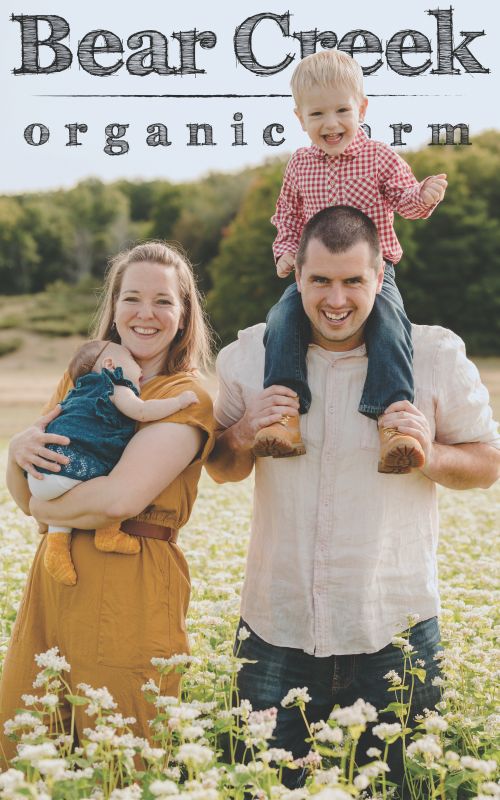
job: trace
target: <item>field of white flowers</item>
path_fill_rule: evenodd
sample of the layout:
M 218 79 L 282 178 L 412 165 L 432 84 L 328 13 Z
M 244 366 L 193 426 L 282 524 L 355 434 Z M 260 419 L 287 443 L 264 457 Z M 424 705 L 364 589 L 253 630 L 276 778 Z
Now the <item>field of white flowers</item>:
M 374 720 L 376 711 L 361 702 L 310 730 L 312 752 L 307 760 L 308 776 L 305 788 L 288 791 L 281 783 L 282 769 L 292 767 L 290 754 L 272 748 L 274 712 L 256 712 L 230 695 L 239 663 L 232 653 L 251 510 L 251 482 L 217 487 L 205 476 L 190 524 L 182 532 L 181 544 L 189 560 L 194 585 L 189 617 L 193 659 L 189 665 L 158 660 L 158 680 L 143 687 L 151 704 L 153 742 L 135 738 L 104 687 L 81 686 L 70 702 L 87 707 L 88 733 L 76 751 L 57 726 L 58 693 L 68 694 L 64 681 L 69 677 L 64 656 L 51 651 L 39 657 L 40 684 L 26 700 L 26 710 L 8 725 L 12 735 L 19 736 L 19 757 L 0 777 L 0 798 L 128 800 L 180 797 L 201 800 L 257 798 L 340 800 L 365 797 L 391 797 L 390 776 L 383 767 L 387 749 L 410 727 L 405 760 L 412 800 L 471 798 L 486 800 L 500 797 L 495 760 L 499 754 L 500 717 L 495 692 L 500 655 L 495 642 L 498 610 L 498 575 L 496 567 L 495 505 L 500 497 L 500 489 L 441 494 L 442 534 L 439 559 L 443 608 L 441 626 L 445 645 L 443 699 L 438 713 L 416 722 L 405 718 L 405 703 L 414 681 L 426 678 L 410 652 L 402 680 L 388 680 L 388 702 L 395 701 L 394 723 L 378 725 L 380 748 L 371 754 L 371 762 L 358 770 L 355 765 L 356 741 L 367 722 Z M 0 658 L 2 662 L 27 572 L 38 537 L 32 523 L 19 513 L 3 488 L 0 492 Z M 172 669 L 183 671 L 182 698 L 162 696 L 162 675 Z M 248 758 L 245 766 L 232 757 L 238 741 L 243 742 Z M 288 700 L 304 710 L 308 699 L 304 690 Z

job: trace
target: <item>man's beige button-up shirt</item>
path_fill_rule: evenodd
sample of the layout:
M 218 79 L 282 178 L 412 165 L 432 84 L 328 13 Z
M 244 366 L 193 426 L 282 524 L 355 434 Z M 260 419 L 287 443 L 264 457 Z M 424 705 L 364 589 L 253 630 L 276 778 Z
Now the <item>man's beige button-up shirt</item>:
M 377 652 L 407 626 L 407 614 L 417 613 L 423 621 L 439 612 L 436 554 L 439 525 L 435 484 L 416 470 L 407 475 L 382 475 L 377 472 L 379 442 L 376 423 L 357 412 L 366 374 L 367 362 L 365 346 L 341 354 L 310 345 L 307 360 L 309 382 L 313 399 L 309 414 L 301 416 L 301 429 L 307 452 L 304 456 L 285 459 L 261 458 L 256 459 L 253 522 L 241 608 L 242 617 L 261 638 L 274 645 L 298 648 L 318 656 Z M 482 441 L 500 449 L 500 440 L 488 402 L 488 394 L 474 365 L 466 358 L 463 343 L 454 333 L 439 327 L 413 326 L 416 405 L 426 416 L 437 443 L 450 444 Z M 227 428 L 243 416 L 247 402 L 262 390 L 264 365 L 263 324 L 241 331 L 238 340 L 222 350 L 218 358 L 219 395 L 214 408 L 218 423 Z

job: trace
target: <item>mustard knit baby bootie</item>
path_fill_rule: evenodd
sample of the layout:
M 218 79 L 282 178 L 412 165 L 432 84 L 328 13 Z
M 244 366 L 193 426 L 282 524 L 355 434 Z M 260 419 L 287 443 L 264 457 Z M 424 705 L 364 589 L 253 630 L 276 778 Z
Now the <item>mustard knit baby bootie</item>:
M 71 539 L 71 534 L 66 532 L 60 532 L 57 531 L 46 534 L 47 542 L 44 558 L 44 564 L 47 571 L 56 581 L 68 586 L 76 585 L 77 577 L 71 557 L 70 549 Z
M 95 545 L 98 550 L 106 552 L 110 552 L 124 554 L 136 554 L 140 552 L 141 546 L 138 537 L 127 534 L 123 532 L 117 527 L 109 527 L 96 530 L 95 537 Z

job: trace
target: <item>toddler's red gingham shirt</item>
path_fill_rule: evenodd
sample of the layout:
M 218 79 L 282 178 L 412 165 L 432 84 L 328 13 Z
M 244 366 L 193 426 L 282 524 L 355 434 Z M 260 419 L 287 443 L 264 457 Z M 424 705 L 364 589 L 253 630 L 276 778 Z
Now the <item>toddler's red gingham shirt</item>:
M 428 218 L 437 204 L 428 207 L 419 201 L 420 190 L 426 180 L 418 182 L 407 163 L 386 144 L 369 139 L 361 127 L 354 140 L 340 156 L 330 157 L 315 145 L 297 150 L 292 156 L 285 171 L 282 188 L 277 203 L 276 212 L 270 221 L 276 226 L 278 233 L 273 245 L 273 250 L 276 261 L 286 252 L 296 253 L 304 225 L 317 212 L 327 207 L 337 205 L 351 205 L 361 210 L 371 218 L 377 227 L 384 259 L 396 263 L 401 259 L 402 249 L 393 227 L 394 211 L 408 219 Z

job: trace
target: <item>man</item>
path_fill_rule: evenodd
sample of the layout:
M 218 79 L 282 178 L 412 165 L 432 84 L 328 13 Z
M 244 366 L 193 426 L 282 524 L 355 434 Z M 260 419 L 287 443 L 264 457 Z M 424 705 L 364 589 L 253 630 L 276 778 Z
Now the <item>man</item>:
M 311 697 L 306 709 L 311 720 L 327 719 L 334 704 L 350 705 L 360 697 L 382 710 L 389 702 L 387 672 L 402 672 L 402 651 L 391 645 L 392 638 L 408 627 L 408 617 L 413 614 L 421 620 L 412 628 L 410 640 L 428 672 L 425 683 L 416 682 L 411 715 L 433 707 L 440 695 L 432 682 L 439 669 L 434 657 L 439 649 L 436 553 L 438 533 L 436 483 L 456 489 L 490 486 L 499 475 L 500 441 L 477 370 L 466 358 L 461 340 L 444 328 L 413 326 L 416 405 L 403 401 L 391 405 L 378 423 L 418 439 L 425 453 L 425 467 L 397 478 L 377 473 L 377 423 L 359 414 L 357 409 L 367 369 L 367 356 L 363 341 L 366 322 L 384 277 L 376 227 L 362 212 L 345 206 L 320 211 L 305 226 L 296 259 L 296 280 L 312 330 L 307 367 L 313 399 L 309 413 L 301 417 L 302 435 L 306 443 L 306 455 L 295 459 L 254 458 L 251 450 L 256 430 L 297 414 L 298 402 L 291 389 L 276 386 L 260 391 L 264 365 L 263 324 L 241 332 L 238 340 L 222 350 L 217 361 L 220 389 L 214 412 L 222 429 L 208 467 L 215 481 L 241 480 L 256 466 L 254 516 L 241 608 L 242 622 L 251 632 L 241 644 L 239 654 L 258 663 L 246 664 L 239 675 L 239 692 L 257 708 L 276 706 L 279 710 L 273 746 L 291 750 L 296 757 L 307 754 L 306 730 L 296 708 L 285 709 L 279 704 L 291 688 L 307 686 Z M 392 760 L 389 778 L 401 783 L 401 758 Z M 358 751 L 364 756 L 370 740 L 365 737 Z

